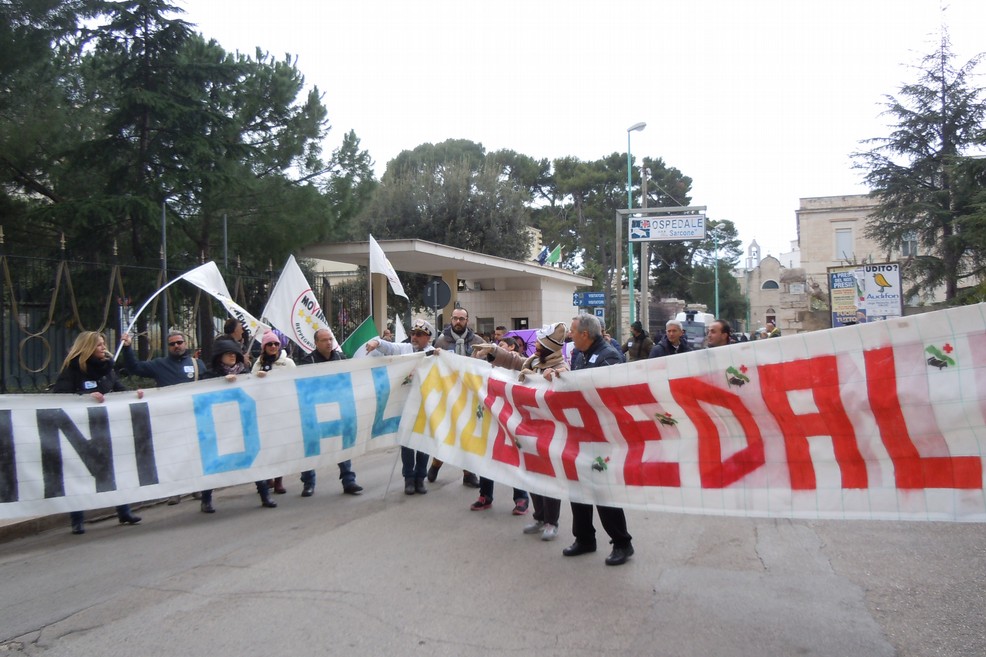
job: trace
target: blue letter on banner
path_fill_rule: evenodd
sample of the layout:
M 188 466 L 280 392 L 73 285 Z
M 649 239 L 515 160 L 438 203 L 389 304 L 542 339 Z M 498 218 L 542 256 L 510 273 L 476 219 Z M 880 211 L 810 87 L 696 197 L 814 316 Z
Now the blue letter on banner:
M 260 451 L 260 441 L 256 406 L 255 401 L 240 389 L 230 389 L 217 392 L 194 395 L 193 399 L 203 470 L 205 474 L 211 474 L 249 468 Z M 218 441 L 212 407 L 223 403 L 234 403 L 238 405 L 244 444 L 244 451 L 221 455 L 219 453 Z
M 357 429 L 356 404 L 352 384 L 352 376 L 348 373 L 340 373 L 296 381 L 305 453 L 306 457 L 320 455 L 320 440 L 342 435 L 342 449 L 355 446 Z M 319 422 L 317 415 L 317 406 L 329 403 L 337 404 L 340 416 L 338 420 Z

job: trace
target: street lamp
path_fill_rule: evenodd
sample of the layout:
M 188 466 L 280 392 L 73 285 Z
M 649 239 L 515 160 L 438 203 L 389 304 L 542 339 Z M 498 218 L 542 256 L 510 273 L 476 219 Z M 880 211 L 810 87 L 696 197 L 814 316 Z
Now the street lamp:
M 632 163 L 630 137 L 630 133 L 637 131 L 642 131 L 646 126 L 646 122 L 638 122 L 628 128 L 627 133 L 628 138 L 627 159 L 628 166 L 627 171 L 627 188 L 628 210 L 633 208 L 631 187 L 632 183 Z M 635 320 L 634 287 L 633 276 L 633 247 L 628 234 L 628 245 L 627 247 L 628 259 L 629 318 L 632 325 Z M 618 326 L 622 324 L 622 318 L 618 317 L 616 320 Z M 618 285 L 618 294 L 621 294 L 621 287 Z M 617 245 L 618 250 L 621 245 Z

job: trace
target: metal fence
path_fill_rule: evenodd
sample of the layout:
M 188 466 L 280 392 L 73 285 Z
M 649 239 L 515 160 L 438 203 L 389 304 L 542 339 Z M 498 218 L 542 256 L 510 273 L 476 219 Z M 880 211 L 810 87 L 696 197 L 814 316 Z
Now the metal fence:
M 79 333 L 88 330 L 103 332 L 111 349 L 115 349 L 134 312 L 164 284 L 198 264 L 192 264 L 184 269 L 162 269 L 65 259 L 57 260 L 0 253 L 0 394 L 43 392 L 55 381 L 67 351 Z M 169 286 L 140 316 L 135 326 L 138 336 L 138 354 L 143 359 L 162 355 L 165 331 L 178 329 L 188 335 L 193 347 L 207 351 L 227 316 L 225 310 L 202 290 L 188 283 Z M 367 292 L 359 285 L 330 285 L 328 278 L 310 275 L 309 279 L 331 326 L 341 342 L 368 314 Z M 238 267 L 224 273 L 233 300 L 252 313 L 260 315 L 277 275 L 271 270 L 257 274 Z

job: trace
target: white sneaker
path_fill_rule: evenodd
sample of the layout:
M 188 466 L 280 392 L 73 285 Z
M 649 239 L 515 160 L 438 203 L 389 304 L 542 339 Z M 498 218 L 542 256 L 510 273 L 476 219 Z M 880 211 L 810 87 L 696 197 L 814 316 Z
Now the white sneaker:
M 523 533 L 531 535 L 534 534 L 541 533 L 545 526 L 545 523 L 542 521 L 535 521 L 523 528 Z
M 541 538 L 541 540 L 546 541 L 551 541 L 557 538 L 558 532 L 558 527 L 555 525 L 545 523 L 544 526 Z

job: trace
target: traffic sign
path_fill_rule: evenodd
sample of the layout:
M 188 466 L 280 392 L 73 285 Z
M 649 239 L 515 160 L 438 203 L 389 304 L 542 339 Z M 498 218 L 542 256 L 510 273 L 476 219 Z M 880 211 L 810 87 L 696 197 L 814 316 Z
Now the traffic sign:
M 573 305 L 578 307 L 601 306 L 606 306 L 606 296 L 605 292 L 575 292 L 573 295 Z
M 424 306 L 431 308 L 443 308 L 451 301 L 451 291 L 448 285 L 444 280 L 438 279 L 434 279 L 425 286 L 424 293 Z

